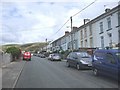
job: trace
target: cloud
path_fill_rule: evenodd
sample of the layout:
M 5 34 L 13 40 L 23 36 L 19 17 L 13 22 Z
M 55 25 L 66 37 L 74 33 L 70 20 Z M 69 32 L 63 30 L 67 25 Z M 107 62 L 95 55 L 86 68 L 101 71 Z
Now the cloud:
M 22 1 L 16 0 L 3 0 L 2 3 L 2 23 L 4 28 L 2 28 L 2 36 L 1 36 L 3 43 L 19 43 L 38 42 L 45 41 L 46 38 L 48 38 L 48 40 L 54 40 L 64 35 L 64 33 L 66 30 L 71 31 L 69 30 L 71 29 L 66 27 L 70 26 L 70 21 L 61 29 L 60 29 L 63 24 L 73 15 L 81 10 L 90 3 L 94 1 L 95 0 L 83 0 L 85 1 L 77 0 L 62 0 L 64 1 L 59 0 L 55 1 L 56 0 L 48 0 L 50 1 L 44 0 L 46 1 L 40 0 L 31 0 L 27 1 L 21 0 Z M 112 7 L 116 5 L 118 0 L 114 1 L 116 3 L 112 4 L 114 3 L 110 0 L 111 2 L 112 3 L 106 2 L 103 1 L 105 0 L 101 0 L 103 2 L 99 2 L 100 0 L 98 0 L 96 3 L 91 6 L 74 17 L 73 18 L 73 26 L 77 26 L 78 27 L 83 24 L 83 20 L 84 18 L 88 18 L 92 19 L 101 14 L 104 12 L 104 4 L 108 5 L 108 6 Z M 10 37 L 6 37 L 6 35 L 8 36 Z M 55 32 L 60 31 L 57 33 Z

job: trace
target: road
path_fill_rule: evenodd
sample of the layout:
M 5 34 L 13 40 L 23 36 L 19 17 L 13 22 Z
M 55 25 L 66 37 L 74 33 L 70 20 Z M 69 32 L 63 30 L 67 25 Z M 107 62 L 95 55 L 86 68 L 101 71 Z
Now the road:
M 26 62 L 26 63 L 22 72 L 19 78 L 15 88 L 118 88 L 118 82 L 114 80 L 103 76 L 95 77 L 92 72 L 92 70 L 77 70 L 74 68 L 68 68 L 65 63 L 65 61 L 50 61 L 45 58 L 42 58 L 33 56 L 31 61 Z

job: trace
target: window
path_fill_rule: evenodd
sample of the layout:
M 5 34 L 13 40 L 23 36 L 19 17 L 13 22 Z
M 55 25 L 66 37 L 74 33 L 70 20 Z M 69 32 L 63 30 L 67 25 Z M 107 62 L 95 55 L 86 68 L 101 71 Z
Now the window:
M 91 36 L 90 41 L 90 47 L 93 47 L 93 38 Z
M 116 53 L 116 55 L 119 61 L 120 61 L 120 52 Z
M 103 59 L 104 59 L 104 52 L 96 52 L 94 56 L 94 60 Z
M 81 29 L 81 39 L 83 39 L 83 33 Z
M 66 57 L 70 59 L 70 57 L 71 59 L 73 55 L 72 54 L 72 53 L 71 53 Z
M 107 62 L 114 64 L 115 64 L 115 60 L 112 54 L 108 53 L 107 52 L 106 57 Z
M 85 33 L 85 37 L 87 37 L 87 29 L 86 28 L 84 29 Z
M 86 58 L 84 57 L 88 58 L 91 57 L 88 53 L 84 52 L 77 52 L 77 54 L 79 57 Z
M 101 36 L 101 47 L 104 48 L 104 38 L 105 37 Z
M 85 47 L 87 47 L 87 38 L 85 41 Z
M 90 35 L 92 35 L 92 25 L 89 25 Z
M 81 47 L 83 47 L 83 41 L 81 41 Z
M 73 58 L 76 59 L 77 58 L 77 54 L 75 53 L 73 53 Z
M 111 18 L 109 18 L 111 17 L 107 18 L 108 29 L 111 29 Z
M 103 33 L 103 22 L 100 22 L 100 34 Z
M 118 27 L 120 24 L 120 12 L 118 12 Z

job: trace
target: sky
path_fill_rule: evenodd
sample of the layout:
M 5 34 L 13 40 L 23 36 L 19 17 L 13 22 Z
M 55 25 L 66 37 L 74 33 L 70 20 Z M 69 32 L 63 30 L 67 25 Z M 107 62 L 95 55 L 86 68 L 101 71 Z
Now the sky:
M 0 3 L 0 14 L 1 12 L 0 21 L 0 45 L 7 44 L 21 44 L 39 42 L 45 42 L 46 38 L 48 42 L 49 41 L 53 41 L 60 37 L 64 35 L 65 31 L 71 31 L 70 24 L 70 17 L 73 16 L 73 26 L 77 27 L 81 27 L 79 26 L 83 25 L 83 19 L 87 19 L 86 18 L 91 20 L 105 12 L 105 8 L 109 8 L 111 9 L 117 6 L 119 1 L 120 0 L 110 0 L 106 2 L 105 1 L 105 0 L 63 0 L 2 0 Z M 85 9 L 86 10 L 80 11 L 83 9 L 91 3 L 94 2 L 92 5 Z M 66 24 L 64 23 L 67 21 L 68 21 Z M 81 11 L 80 13 L 77 12 Z M 77 15 L 74 14 L 78 13 Z

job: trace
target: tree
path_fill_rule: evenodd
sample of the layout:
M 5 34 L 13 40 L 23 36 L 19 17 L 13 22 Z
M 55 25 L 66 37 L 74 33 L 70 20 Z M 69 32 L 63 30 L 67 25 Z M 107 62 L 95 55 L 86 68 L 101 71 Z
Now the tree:
M 21 52 L 19 48 L 15 47 L 10 47 L 6 49 L 6 53 L 10 53 L 12 55 L 12 59 L 15 60 L 17 58 L 18 59 L 21 54 Z

